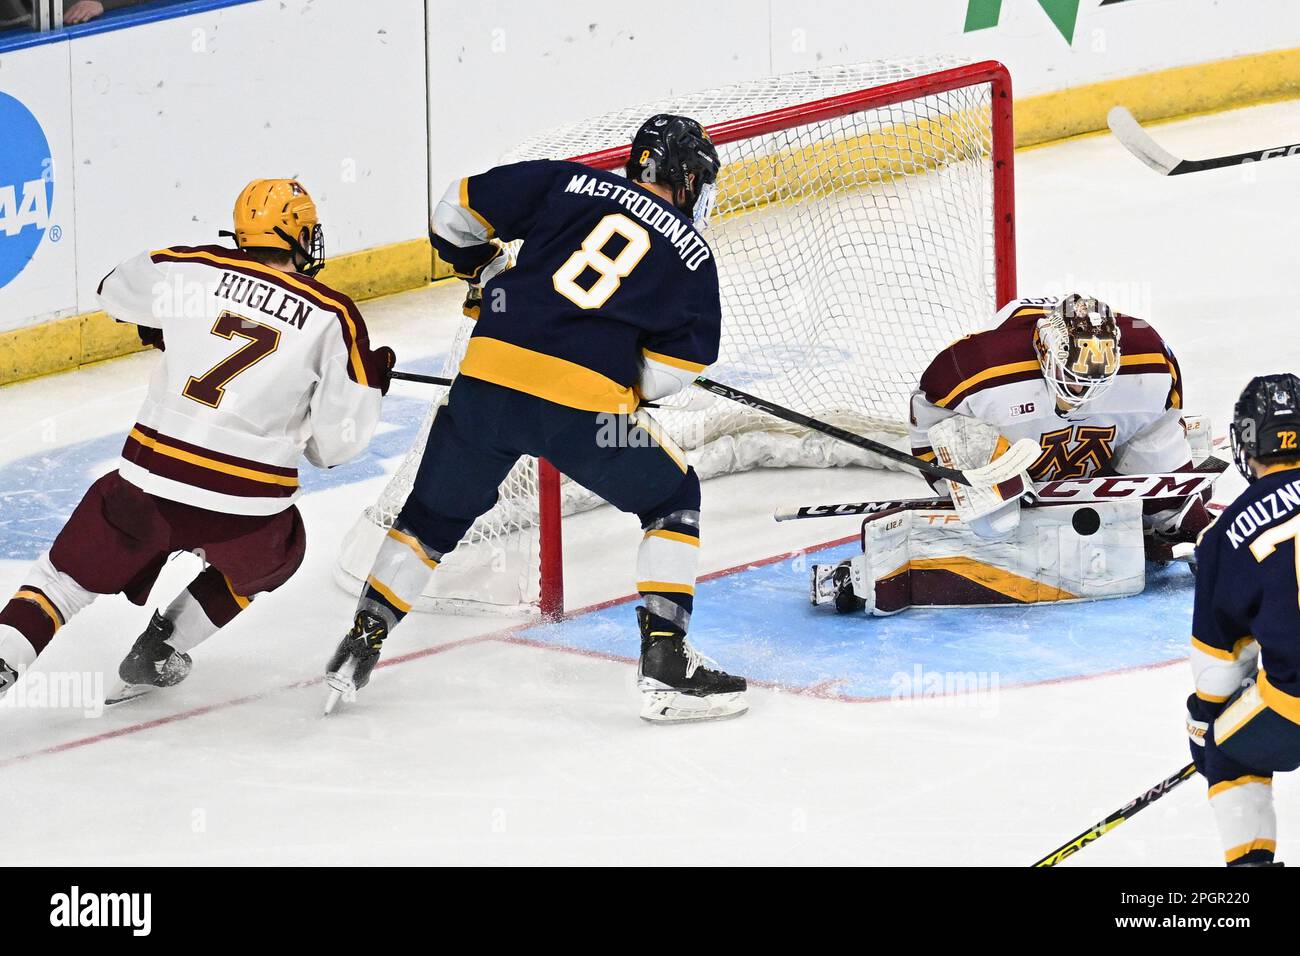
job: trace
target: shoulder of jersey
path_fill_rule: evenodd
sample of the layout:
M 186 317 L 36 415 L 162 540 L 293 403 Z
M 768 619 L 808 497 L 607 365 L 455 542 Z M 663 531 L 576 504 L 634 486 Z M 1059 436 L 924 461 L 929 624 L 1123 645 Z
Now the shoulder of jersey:
M 288 274 L 264 265 L 238 250 L 214 244 L 197 246 L 172 246 L 153 251 L 150 256 L 155 263 L 167 262 L 201 264 L 234 271 L 287 289 L 292 293 L 307 299 L 322 309 L 359 319 L 359 311 L 350 297 L 315 278 L 298 273 Z
M 1033 344 L 1033 327 L 1045 311 L 1042 305 L 1021 304 L 1009 309 L 1006 318 L 995 328 L 969 335 L 955 341 L 936 356 L 921 377 L 920 388 L 930 402 L 941 407 L 952 408 L 975 392 L 1002 385 L 1036 379 L 1042 375 Z
M 1145 320 L 1120 313 L 1115 319 L 1120 332 L 1121 374 L 1131 374 L 1157 372 L 1167 372 L 1176 375 L 1172 353 L 1157 331 Z

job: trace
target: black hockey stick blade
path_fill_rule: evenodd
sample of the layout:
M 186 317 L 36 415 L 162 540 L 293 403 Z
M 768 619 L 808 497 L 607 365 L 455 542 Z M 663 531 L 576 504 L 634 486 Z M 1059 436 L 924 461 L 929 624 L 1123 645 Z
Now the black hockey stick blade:
M 1033 864 L 1033 867 L 1051 867 L 1090 844 L 1163 796 L 1197 772 L 1194 764 L 1188 764 L 1124 806 Z
M 443 386 L 450 386 L 452 383 L 452 379 L 447 378 L 397 370 L 394 370 L 389 373 L 391 379 L 405 381 Z
M 1160 175 L 1171 176 L 1222 168 L 1300 154 L 1300 143 L 1260 150 L 1198 160 L 1184 159 L 1174 155 L 1157 143 L 1140 124 L 1128 109 L 1122 106 L 1115 106 L 1107 116 L 1108 126 L 1119 141 L 1136 157 Z

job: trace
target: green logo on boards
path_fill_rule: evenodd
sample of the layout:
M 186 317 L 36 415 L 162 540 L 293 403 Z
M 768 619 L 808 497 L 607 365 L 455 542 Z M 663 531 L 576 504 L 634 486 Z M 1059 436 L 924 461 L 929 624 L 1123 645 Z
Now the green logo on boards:
M 1072 44 L 1080 7 L 1082 0 L 1037 0 L 1038 4 L 1068 43 Z M 1002 4 L 1002 0 L 968 0 L 968 4 L 964 30 L 967 33 L 996 27 L 999 22 Z M 1114 5 L 1131 0 L 1101 0 L 1100 6 Z

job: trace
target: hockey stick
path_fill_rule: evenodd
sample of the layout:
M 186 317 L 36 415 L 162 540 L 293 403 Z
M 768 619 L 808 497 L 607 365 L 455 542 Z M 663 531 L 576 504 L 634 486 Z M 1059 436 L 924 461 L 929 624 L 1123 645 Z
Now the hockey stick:
M 1183 472 L 1129 476 L 1113 476 L 1054 480 L 1033 485 L 1031 506 L 1064 503 L 1079 504 L 1136 499 L 1181 498 L 1199 494 L 1212 487 L 1218 472 Z M 868 515 L 895 509 L 923 509 L 951 507 L 951 501 L 946 496 L 832 504 L 778 507 L 774 515 L 776 521 L 812 518 Z
M 716 395 L 803 427 L 821 432 L 839 440 L 911 467 L 931 476 L 947 479 L 961 484 L 991 486 L 1010 479 L 1026 470 L 1042 453 L 1038 443 L 1030 439 L 1022 439 L 988 465 L 972 470 L 957 470 L 928 462 L 880 442 L 864 437 L 701 376 L 694 381 L 695 385 Z
M 1051 867 L 1077 852 L 1106 833 L 1118 826 L 1192 776 L 1197 772 L 1194 764 L 1188 764 L 1170 776 L 1035 863 L 1032 867 Z
M 839 440 L 917 469 L 926 474 L 968 485 L 992 485 L 1011 479 L 1026 469 L 1041 453 L 1038 444 L 1029 439 L 1022 439 L 991 463 L 980 468 L 961 471 L 930 463 L 882 443 L 850 432 L 701 376 L 694 381 L 695 385 L 714 394 L 801 426 L 824 433 Z M 450 379 L 394 370 L 390 374 L 392 379 L 438 385 L 451 385 Z M 647 402 L 646 407 L 655 407 Z
M 389 374 L 390 379 L 443 386 L 450 386 L 453 379 L 397 370 L 392 370 Z
M 1147 133 L 1128 109 L 1122 106 L 1114 106 L 1107 116 L 1108 126 L 1117 139 L 1137 158 L 1161 175 L 1170 176 L 1228 167 L 1300 154 L 1300 143 L 1243 153 L 1197 160 L 1183 159 L 1164 149 Z

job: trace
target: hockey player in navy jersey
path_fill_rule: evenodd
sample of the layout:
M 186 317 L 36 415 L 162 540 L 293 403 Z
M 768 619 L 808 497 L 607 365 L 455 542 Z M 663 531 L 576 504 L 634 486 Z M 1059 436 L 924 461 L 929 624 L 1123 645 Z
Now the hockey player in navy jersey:
M 693 606 L 700 528 L 700 485 L 693 468 L 639 405 L 684 390 L 717 356 L 720 334 L 720 299 L 716 264 L 700 230 L 712 206 L 720 158 L 701 126 L 692 119 L 665 114 L 649 118 L 634 138 L 624 177 L 571 162 L 533 161 L 502 166 L 455 182 L 436 206 L 430 233 L 440 255 L 470 284 L 477 322 L 446 405 L 434 420 L 412 492 L 378 553 L 349 632 L 326 667 L 333 691 L 348 696 L 366 683 L 385 639 L 416 601 L 441 560 L 497 498 L 498 486 L 522 455 L 545 457 L 562 472 L 639 520 L 645 533 L 638 554 L 641 716 L 649 720 L 703 720 L 743 713 L 746 681 L 717 670 L 685 640 Z M 515 264 L 503 243 L 525 239 Z M 610 444 L 609 434 L 628 435 L 628 441 Z
M 1195 688 L 1187 703 L 1187 722 L 1193 759 L 1209 783 L 1209 794 L 1229 865 L 1275 866 L 1276 826 L 1272 792 L 1273 773 L 1300 768 L 1300 551 L 1300 379 L 1290 373 L 1253 378 L 1238 400 L 1231 432 L 1236 463 L 1251 485 L 1203 535 L 1196 552 L 1198 561 L 1191 656 Z

